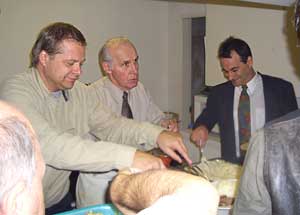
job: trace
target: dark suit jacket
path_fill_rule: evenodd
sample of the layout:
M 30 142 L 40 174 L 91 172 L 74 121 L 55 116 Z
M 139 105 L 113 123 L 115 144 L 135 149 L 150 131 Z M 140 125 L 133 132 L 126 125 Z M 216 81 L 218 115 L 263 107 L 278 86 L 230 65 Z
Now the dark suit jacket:
M 213 128 L 216 123 L 219 125 L 221 144 L 221 157 L 226 160 L 235 163 L 239 163 L 242 161 L 236 156 L 233 112 L 234 94 L 234 87 L 230 81 L 214 86 L 207 100 L 207 105 L 195 122 L 194 129 L 200 125 L 205 125 L 209 131 Z M 298 108 L 294 90 L 292 84 L 282 79 L 260 74 L 262 77 L 264 93 L 265 107 L 265 118 L 267 122 L 282 116 Z

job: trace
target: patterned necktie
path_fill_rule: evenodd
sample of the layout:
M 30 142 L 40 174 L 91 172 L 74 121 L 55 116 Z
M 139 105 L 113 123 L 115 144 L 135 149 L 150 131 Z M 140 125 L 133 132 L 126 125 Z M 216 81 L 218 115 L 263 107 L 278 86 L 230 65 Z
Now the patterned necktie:
M 243 85 L 242 88 L 242 90 L 239 101 L 238 111 L 239 131 L 240 145 L 245 144 L 243 143 L 248 143 L 250 138 L 251 132 L 251 126 L 250 107 L 250 101 L 249 96 L 247 92 L 247 85 Z
M 128 93 L 124 91 L 123 95 L 122 99 L 123 98 L 122 108 L 121 113 L 121 115 L 130 119 L 133 119 L 133 115 L 129 104 L 128 101 Z

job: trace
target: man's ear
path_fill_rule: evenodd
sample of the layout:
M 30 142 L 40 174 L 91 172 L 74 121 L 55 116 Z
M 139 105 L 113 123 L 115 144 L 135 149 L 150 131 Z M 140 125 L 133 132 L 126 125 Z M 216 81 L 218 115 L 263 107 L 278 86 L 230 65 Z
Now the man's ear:
M 48 61 L 49 57 L 48 53 L 47 52 L 43 50 L 43 51 L 40 52 L 39 57 L 39 62 L 44 66 L 45 66 L 47 61 Z
M 253 65 L 253 58 L 250 56 L 248 56 L 247 61 L 247 66 L 248 64 L 251 68 Z
M 107 75 L 111 74 L 112 72 L 110 63 L 106 62 L 104 62 L 101 64 L 104 71 Z
M 18 183 L 4 195 L 2 203 L 0 210 L 0 214 L 21 214 L 23 205 L 27 203 L 22 202 L 24 201 L 24 200 L 23 196 L 26 189 L 26 186 L 24 182 L 20 182 Z

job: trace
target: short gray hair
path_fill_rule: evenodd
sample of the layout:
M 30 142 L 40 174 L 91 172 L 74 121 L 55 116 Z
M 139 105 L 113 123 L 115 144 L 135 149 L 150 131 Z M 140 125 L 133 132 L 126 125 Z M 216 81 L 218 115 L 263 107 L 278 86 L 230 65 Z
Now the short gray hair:
M 102 48 L 99 50 L 98 57 L 99 66 L 101 67 L 101 65 L 103 62 L 107 62 L 111 67 L 112 60 L 113 60 L 111 55 L 109 51 L 110 48 L 120 46 L 118 45 L 125 44 L 130 44 L 135 50 L 135 47 L 131 41 L 128 38 L 124 37 L 115 37 L 106 41 Z
M 7 116 L 0 119 L 0 186 L 0 206 L 3 198 L 18 182 L 23 181 L 25 182 L 26 186 L 30 188 L 32 184 L 33 178 L 36 172 L 36 160 L 34 146 L 34 142 L 35 138 L 33 133 L 27 124 L 15 116 Z

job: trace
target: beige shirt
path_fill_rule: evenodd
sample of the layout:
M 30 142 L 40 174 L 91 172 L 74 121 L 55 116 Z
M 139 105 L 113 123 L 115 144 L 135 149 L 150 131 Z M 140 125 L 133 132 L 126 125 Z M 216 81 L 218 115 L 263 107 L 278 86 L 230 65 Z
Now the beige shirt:
M 49 92 L 35 69 L 15 75 L 4 83 L 0 93 L 1 99 L 8 101 L 24 112 L 31 122 L 38 136 L 41 146 L 43 156 L 47 165 L 45 176 L 43 181 L 46 207 L 49 207 L 60 201 L 66 194 L 69 188 L 69 182 L 68 178 L 71 170 L 77 170 L 91 172 L 107 171 L 113 169 L 118 169 L 132 165 L 134 155 L 136 148 L 139 144 L 146 143 L 146 147 L 152 148 L 155 144 L 158 136 L 162 130 L 162 128 L 149 123 L 138 123 L 132 120 L 118 117 L 103 106 L 98 101 L 95 94 L 87 91 L 87 87 L 83 84 L 77 81 L 72 89 L 64 91 L 68 100 L 66 101 L 62 94 L 58 92 L 54 93 Z M 90 140 L 90 136 L 106 141 L 94 141 Z M 128 146 L 130 144 L 135 147 Z
M 152 98 L 149 92 L 143 85 L 140 81 L 135 88 L 131 89 L 128 93 L 128 101 L 132 111 L 134 119 L 140 121 L 145 121 L 150 122 L 155 124 L 159 124 L 162 119 L 163 119 L 164 115 L 157 105 L 153 102 Z M 121 116 L 122 101 L 123 91 L 113 84 L 108 77 L 104 77 L 91 84 L 91 89 L 95 91 L 98 97 L 100 102 L 101 102 L 107 106 L 115 113 L 119 116 Z

